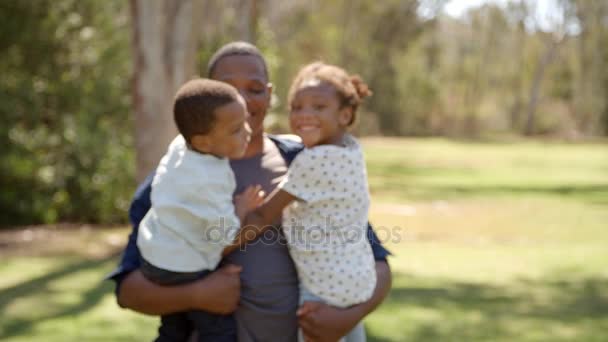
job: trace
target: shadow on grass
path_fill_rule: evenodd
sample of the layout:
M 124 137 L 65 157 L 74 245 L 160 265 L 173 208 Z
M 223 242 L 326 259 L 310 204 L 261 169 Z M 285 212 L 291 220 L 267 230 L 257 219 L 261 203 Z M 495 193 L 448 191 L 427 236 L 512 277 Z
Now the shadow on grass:
M 0 290 L 0 313 L 3 317 L 3 321 L 0 325 L 0 340 L 19 335 L 34 329 L 36 325 L 48 319 L 54 319 L 62 317 L 73 317 L 89 310 L 96 306 L 101 300 L 113 290 L 112 283 L 100 279 L 92 282 L 94 286 L 78 294 L 81 300 L 74 304 L 62 304 L 52 305 L 53 295 L 59 295 L 62 290 L 54 289 L 52 285 L 53 281 L 61 281 L 83 271 L 99 269 L 116 262 L 115 255 L 98 260 L 87 260 L 70 263 L 42 276 L 29 280 L 8 288 Z M 11 317 L 6 314 L 5 310 L 12 303 L 21 299 L 27 299 L 41 294 L 44 298 L 48 299 L 48 303 L 34 303 L 32 318 Z
M 567 326 L 586 340 L 598 340 L 608 327 L 608 278 L 584 278 L 568 280 L 531 280 L 523 279 L 505 287 L 491 285 L 441 281 L 436 281 L 439 286 L 413 286 L 393 288 L 383 309 L 402 311 L 421 309 L 430 310 L 438 314 L 439 320 L 430 322 L 423 320 L 403 321 L 401 326 L 408 326 L 401 341 L 435 341 L 452 340 L 457 341 L 505 339 L 516 340 L 525 333 L 516 327 L 530 327 L 554 340 L 562 340 L 558 332 L 552 332 L 550 327 Z M 421 284 L 421 280 L 401 274 L 395 275 L 406 283 Z M 388 340 L 371 332 L 368 340 L 380 342 Z

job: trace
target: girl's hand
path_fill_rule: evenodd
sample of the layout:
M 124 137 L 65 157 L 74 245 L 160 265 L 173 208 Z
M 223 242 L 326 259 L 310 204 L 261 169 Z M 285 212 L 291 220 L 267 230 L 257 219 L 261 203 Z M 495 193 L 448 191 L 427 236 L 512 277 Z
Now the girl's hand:
M 263 203 L 265 194 L 260 185 L 256 185 L 254 186 L 250 186 L 244 190 L 241 194 L 236 195 L 234 199 L 235 209 L 237 215 L 242 223 L 246 215 L 254 210 L 258 207 Z

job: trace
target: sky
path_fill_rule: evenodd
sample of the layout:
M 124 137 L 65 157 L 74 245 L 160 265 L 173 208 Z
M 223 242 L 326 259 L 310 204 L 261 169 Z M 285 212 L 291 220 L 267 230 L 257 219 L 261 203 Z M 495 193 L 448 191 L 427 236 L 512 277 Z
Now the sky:
M 557 0 L 536 0 L 536 16 L 540 27 L 544 30 L 550 30 L 558 20 L 559 13 L 557 9 Z M 519 1 L 517 0 L 449 0 L 443 9 L 446 14 L 455 17 L 460 17 L 468 10 L 472 8 L 478 7 L 484 4 L 491 3 L 497 4 L 503 6 L 510 2 Z

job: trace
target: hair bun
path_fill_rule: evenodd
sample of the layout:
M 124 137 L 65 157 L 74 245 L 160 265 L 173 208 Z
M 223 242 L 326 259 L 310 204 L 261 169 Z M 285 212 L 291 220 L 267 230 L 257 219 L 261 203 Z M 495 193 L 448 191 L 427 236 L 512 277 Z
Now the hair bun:
M 350 75 L 350 80 L 356 91 L 358 96 L 361 100 L 372 95 L 373 93 L 369 88 L 367 84 L 363 81 L 359 75 L 352 75 L 351 77 Z

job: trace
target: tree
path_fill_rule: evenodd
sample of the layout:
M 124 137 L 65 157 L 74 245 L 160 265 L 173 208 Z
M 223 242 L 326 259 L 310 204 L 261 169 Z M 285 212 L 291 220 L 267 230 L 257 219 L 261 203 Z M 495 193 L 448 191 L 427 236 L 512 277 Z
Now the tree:
M 177 133 L 172 117 L 172 99 L 179 86 L 196 73 L 196 55 L 200 30 L 197 29 L 203 3 L 203 0 L 131 0 L 131 12 L 133 32 L 132 48 L 134 57 L 133 92 L 133 104 L 135 112 L 136 177 L 138 181 L 142 181 L 156 166 L 160 158 L 165 152 L 168 144 Z
M 130 73 L 128 39 L 128 7 L 122 0 L 90 1 L 66 0 L 58 1 L 0 1 L 0 50 L 3 56 L 0 60 L 0 132 L 0 144 L 4 147 L 0 159 L 0 210 L 3 214 L 0 225 L 43 223 L 62 221 L 101 222 L 124 222 L 133 186 L 131 117 L 129 113 L 129 86 L 125 76 Z
M 608 4 L 603 1 L 578 1 L 570 0 L 575 8 L 575 13 L 580 30 L 576 44 L 577 59 L 575 77 L 573 86 L 574 98 L 574 106 L 576 110 L 576 117 L 579 130 L 586 133 L 608 133 L 608 103 L 606 96 L 608 89 L 608 49 L 605 45 L 608 41 Z M 603 121 L 604 127 L 601 127 Z
M 545 72 L 547 68 L 555 59 L 559 48 L 567 37 L 566 30 L 572 19 L 572 13 L 570 5 L 567 1 L 561 1 L 555 9 L 557 15 L 544 19 L 549 22 L 551 32 L 543 32 L 540 23 L 540 19 L 533 9 L 531 12 L 533 15 L 529 16 L 529 21 L 532 25 L 532 29 L 540 32 L 545 39 L 545 49 L 538 61 L 535 69 L 532 84 L 530 90 L 527 108 L 526 124 L 524 134 L 531 135 L 535 133 L 536 111 L 538 104 L 542 82 L 545 76 Z M 533 1 L 529 6 L 533 7 L 537 4 Z
M 255 44 L 257 40 L 258 11 L 258 0 L 240 0 L 239 6 L 240 8 L 240 17 L 243 18 L 239 22 L 240 39 Z
M 540 94 L 541 86 L 547 67 L 554 61 L 559 47 L 564 40 L 564 36 L 549 38 L 546 44 L 547 45 L 543 54 L 539 60 L 534 73 L 532 85 L 530 89 L 530 93 L 527 108 L 526 124 L 524 133 L 527 135 L 532 135 L 535 133 L 536 113 Z

